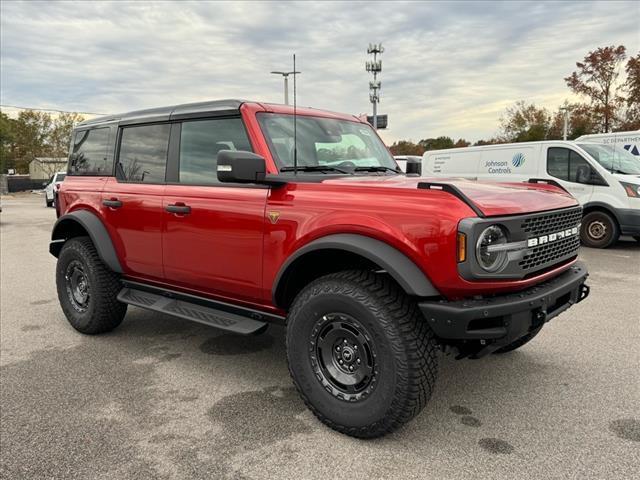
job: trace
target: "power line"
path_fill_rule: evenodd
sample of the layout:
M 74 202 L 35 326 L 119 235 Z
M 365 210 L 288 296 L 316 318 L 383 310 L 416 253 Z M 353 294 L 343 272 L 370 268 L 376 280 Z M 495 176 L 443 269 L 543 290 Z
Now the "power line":
M 7 108 L 13 108 L 22 110 L 37 111 L 53 112 L 64 113 L 74 113 L 90 115 L 108 115 L 104 113 L 89 112 L 85 112 L 69 111 L 56 109 L 46 108 L 41 108 L 25 107 L 5 104 L 1 104 L 0 107 Z

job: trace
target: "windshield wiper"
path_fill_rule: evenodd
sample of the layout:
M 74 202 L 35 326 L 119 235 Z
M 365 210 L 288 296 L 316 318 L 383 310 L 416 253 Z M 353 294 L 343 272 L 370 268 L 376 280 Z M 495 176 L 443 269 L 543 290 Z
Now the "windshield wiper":
M 373 172 L 390 171 L 396 173 L 400 173 L 402 172 L 397 169 L 391 168 L 392 167 L 382 166 L 359 166 L 361 167 L 356 167 L 355 166 L 354 171 L 366 171 Z
M 298 171 L 309 172 L 331 172 L 331 171 L 348 174 L 352 172 L 334 167 L 328 166 L 315 165 L 313 166 L 297 166 Z M 286 172 L 295 171 L 296 168 L 292 166 L 287 166 L 280 169 L 281 172 Z

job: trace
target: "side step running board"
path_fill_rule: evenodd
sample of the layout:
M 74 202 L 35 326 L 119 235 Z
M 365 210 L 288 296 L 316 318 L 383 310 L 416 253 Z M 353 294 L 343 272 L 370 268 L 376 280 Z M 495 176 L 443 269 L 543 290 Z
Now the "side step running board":
M 239 334 L 247 335 L 258 333 L 262 330 L 267 328 L 268 323 L 211 307 L 197 304 L 141 290 L 125 287 L 119 293 L 117 299 L 121 302 L 158 312 L 189 320 Z

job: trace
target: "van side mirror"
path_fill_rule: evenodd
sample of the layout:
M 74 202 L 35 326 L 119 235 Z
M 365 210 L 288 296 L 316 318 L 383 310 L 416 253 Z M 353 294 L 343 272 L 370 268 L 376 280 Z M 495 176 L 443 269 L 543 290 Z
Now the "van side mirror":
M 265 159 L 262 156 L 246 151 L 222 150 L 217 153 L 217 176 L 219 181 L 223 183 L 248 183 L 274 185 L 281 185 L 287 183 L 275 176 L 267 175 Z

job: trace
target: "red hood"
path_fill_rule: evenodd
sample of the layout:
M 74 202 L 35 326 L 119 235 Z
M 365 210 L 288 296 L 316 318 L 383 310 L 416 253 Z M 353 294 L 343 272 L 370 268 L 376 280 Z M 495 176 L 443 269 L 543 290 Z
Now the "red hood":
M 336 178 L 324 181 L 328 183 L 335 183 L 384 188 L 397 188 L 418 190 L 418 184 L 424 182 L 432 182 L 438 184 L 447 184 L 459 189 L 486 217 L 539 212 L 577 206 L 578 202 L 567 192 L 555 186 L 546 184 L 510 183 L 501 183 L 472 181 L 456 178 L 431 178 L 409 177 L 399 176 L 365 176 Z M 452 193 L 442 192 L 444 196 Z

